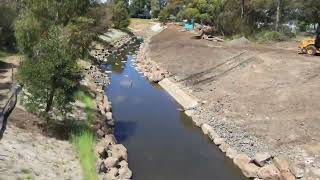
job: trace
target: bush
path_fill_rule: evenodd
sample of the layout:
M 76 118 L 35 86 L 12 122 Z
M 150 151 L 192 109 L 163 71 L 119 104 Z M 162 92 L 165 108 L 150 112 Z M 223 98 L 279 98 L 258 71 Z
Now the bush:
M 152 13 L 152 18 L 158 18 L 159 16 L 160 10 L 156 9 L 158 10 L 154 10 Z
M 263 42 L 276 41 L 284 41 L 288 39 L 288 38 L 284 33 L 275 31 L 263 31 L 261 32 L 256 35 L 256 39 L 259 41 Z
M 170 14 L 168 10 L 166 9 L 164 9 L 160 11 L 158 18 L 160 22 L 165 23 L 167 22 L 170 16 Z

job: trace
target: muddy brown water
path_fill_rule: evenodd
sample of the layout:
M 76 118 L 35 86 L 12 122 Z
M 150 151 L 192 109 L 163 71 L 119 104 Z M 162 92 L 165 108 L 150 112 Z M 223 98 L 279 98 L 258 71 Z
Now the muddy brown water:
M 193 125 L 192 120 L 182 112 L 177 110 L 181 107 L 169 94 L 157 85 L 149 82 L 139 73 L 133 67 L 134 56 L 130 55 L 138 48 L 135 46 L 123 51 L 120 55 L 110 58 L 108 64 L 104 65 L 104 70 L 112 70 L 111 79 L 111 83 L 106 90 L 108 96 L 112 103 L 114 118 L 116 122 L 115 135 L 119 143 L 122 143 L 128 149 L 129 157 L 129 166 L 133 173 L 133 180 L 205 180 L 209 179 L 216 180 L 236 180 L 245 179 L 241 174 L 240 170 L 234 166 L 230 160 L 209 140 L 209 138 L 203 135 L 200 129 Z

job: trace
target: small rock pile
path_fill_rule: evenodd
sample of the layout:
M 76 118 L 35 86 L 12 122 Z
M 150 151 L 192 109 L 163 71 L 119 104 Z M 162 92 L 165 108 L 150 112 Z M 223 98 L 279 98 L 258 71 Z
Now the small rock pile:
M 121 144 L 116 144 L 116 141 L 114 136 L 110 134 L 109 134 L 100 140 L 96 147 L 96 154 L 99 158 L 97 162 L 97 168 L 100 175 L 99 179 L 108 180 L 128 180 L 132 178 L 132 172 L 128 167 L 128 162 L 127 164 L 128 158 L 127 149 Z
M 143 72 L 145 77 L 147 77 L 149 81 L 154 82 L 156 83 L 169 76 L 169 75 L 168 71 L 167 71 L 162 68 L 156 63 L 155 62 L 150 60 L 150 58 L 148 54 L 148 42 L 146 42 L 142 44 L 141 43 L 135 64 L 137 70 Z

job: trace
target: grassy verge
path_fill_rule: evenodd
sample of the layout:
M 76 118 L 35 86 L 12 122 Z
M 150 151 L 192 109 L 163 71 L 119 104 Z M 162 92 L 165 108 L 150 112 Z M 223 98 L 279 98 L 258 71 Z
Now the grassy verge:
M 94 148 L 96 140 L 96 138 L 93 132 L 91 131 L 90 126 L 94 121 L 95 119 L 95 104 L 93 99 L 83 91 L 78 91 L 76 94 L 76 98 L 80 101 L 85 104 L 85 111 L 87 115 L 87 122 L 81 125 L 74 124 L 72 130 L 73 128 L 72 133 L 71 140 L 78 154 L 78 155 L 83 172 L 84 178 L 86 180 L 97 180 L 98 176 L 96 172 L 96 157 L 94 153 Z
M 94 100 L 90 97 L 92 96 L 90 96 L 83 91 L 78 91 L 76 94 L 76 96 L 77 100 L 78 100 L 85 104 L 85 111 L 87 115 L 87 121 L 90 125 L 91 124 L 94 122 L 95 116 L 95 105 Z
M 80 133 L 77 133 L 72 136 L 72 142 L 74 145 L 80 159 L 80 163 L 83 171 L 84 179 L 87 180 L 98 180 L 98 177 L 96 171 L 96 157 L 94 153 L 93 148 L 95 144 L 96 138 L 91 131 L 82 130 Z

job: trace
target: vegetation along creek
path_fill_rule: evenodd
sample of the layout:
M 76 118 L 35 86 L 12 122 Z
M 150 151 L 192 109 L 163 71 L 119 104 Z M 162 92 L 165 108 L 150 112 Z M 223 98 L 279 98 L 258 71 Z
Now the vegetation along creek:
M 106 92 L 112 103 L 113 113 L 116 123 L 115 135 L 118 141 L 128 149 L 129 155 L 129 163 L 131 168 L 134 173 L 134 179 L 145 180 L 170 180 L 205 179 L 209 178 L 214 179 L 230 179 L 228 180 L 244 179 L 239 171 L 219 150 L 207 137 L 203 136 L 200 129 L 193 125 L 192 120 L 179 110 L 180 105 L 176 103 L 174 99 L 156 84 L 152 84 L 142 76 L 142 74 L 135 70 L 133 63 L 135 59 L 135 52 L 138 48 L 138 44 L 107 60 L 107 64 L 103 65 L 106 72 L 112 71 L 111 78 L 111 83 L 106 90 Z

